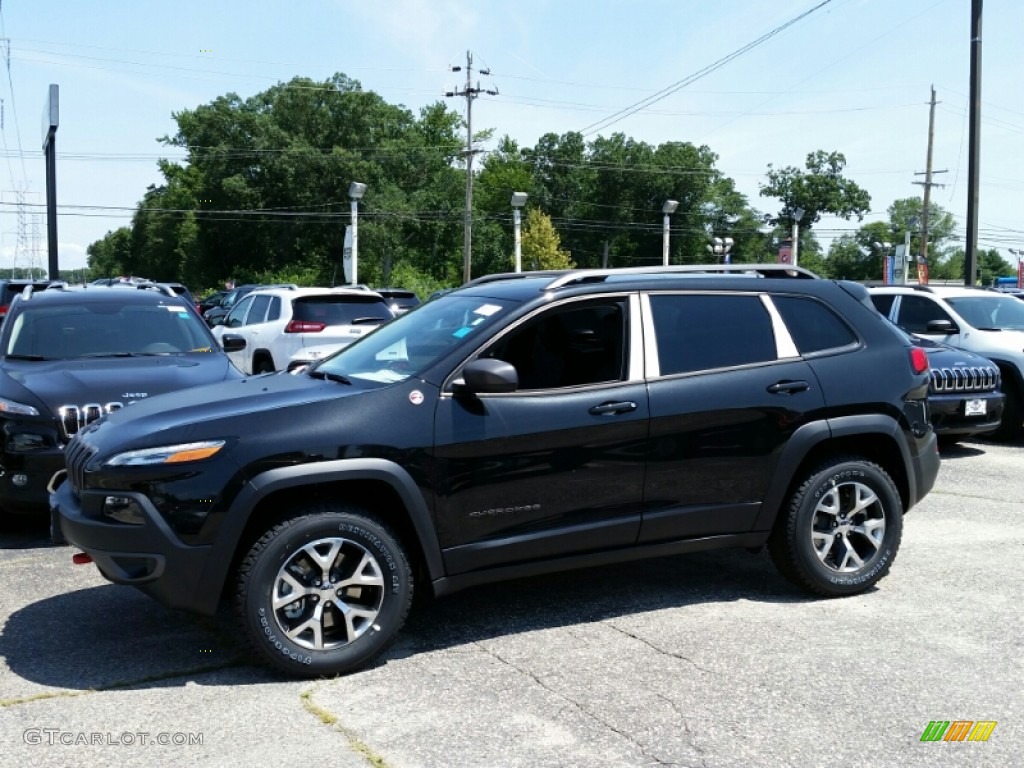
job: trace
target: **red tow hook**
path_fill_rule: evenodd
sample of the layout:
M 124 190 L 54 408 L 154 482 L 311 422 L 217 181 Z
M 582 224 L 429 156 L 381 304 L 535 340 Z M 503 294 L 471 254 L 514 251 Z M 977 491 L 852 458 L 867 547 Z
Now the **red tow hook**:
M 92 557 L 88 554 L 83 552 L 73 553 L 72 560 L 73 564 L 80 565 L 93 563 Z

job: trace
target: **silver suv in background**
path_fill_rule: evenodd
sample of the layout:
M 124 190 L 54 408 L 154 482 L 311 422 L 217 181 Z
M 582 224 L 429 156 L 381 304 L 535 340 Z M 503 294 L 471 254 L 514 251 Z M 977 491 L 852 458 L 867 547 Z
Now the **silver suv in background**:
M 1001 425 L 993 436 L 1002 439 L 1017 439 L 1024 436 L 1024 303 L 1011 295 L 965 286 L 886 286 L 869 289 L 870 296 L 877 309 L 902 328 L 913 334 L 981 355 L 996 364 L 1000 371 L 1005 402 Z

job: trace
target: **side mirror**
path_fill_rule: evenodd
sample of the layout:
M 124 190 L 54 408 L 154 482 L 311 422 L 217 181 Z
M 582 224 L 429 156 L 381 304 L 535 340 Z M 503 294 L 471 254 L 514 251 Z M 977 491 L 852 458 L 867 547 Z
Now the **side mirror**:
M 216 315 L 211 317 L 206 317 L 208 325 L 212 328 L 218 326 L 223 325 L 225 320 L 226 315 Z
M 463 369 L 462 375 L 463 381 L 462 386 L 458 388 L 462 393 L 471 394 L 506 393 L 515 391 L 518 387 L 518 374 L 514 366 L 504 361 L 490 358 L 481 358 L 468 363 Z
M 960 331 L 954 323 L 947 319 L 928 320 L 926 326 L 928 333 L 944 334 L 948 335 L 957 333 Z
M 233 352 L 243 350 L 246 346 L 246 340 L 241 336 L 233 334 L 225 334 L 221 340 L 221 345 L 225 352 Z

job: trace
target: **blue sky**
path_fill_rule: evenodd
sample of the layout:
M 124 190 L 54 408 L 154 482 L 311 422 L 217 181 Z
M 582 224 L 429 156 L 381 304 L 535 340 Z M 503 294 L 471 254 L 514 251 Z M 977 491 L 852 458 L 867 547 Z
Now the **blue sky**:
M 17 238 L 16 190 L 31 204 L 46 201 L 40 118 L 49 83 L 60 85 L 61 123 L 57 136 L 60 267 L 82 267 L 87 245 L 130 220 L 131 210 L 150 184 L 161 182 L 155 159 L 171 155 L 156 140 L 175 131 L 172 112 L 197 106 L 229 91 L 246 97 L 296 75 L 322 79 L 341 71 L 387 99 L 415 110 L 438 99 L 464 76 L 448 71 L 472 50 L 476 66 L 492 70 L 480 83 L 501 93 L 474 102 L 474 129 L 489 128 L 531 146 L 542 133 L 580 130 L 700 70 L 815 6 L 822 0 L 649 0 L 645 2 L 553 0 L 406 0 L 370 1 L 179 0 L 174 4 L 142 0 L 5 0 L 0 10 L 9 58 L 0 62 L 0 97 L 3 107 L 0 183 L 0 267 L 12 266 Z M 707 144 L 719 157 L 718 165 L 761 211 L 775 210 L 778 202 L 757 195 L 768 165 L 802 165 L 807 153 L 819 149 L 843 151 L 849 175 L 872 195 L 872 220 L 883 219 L 892 200 L 920 194 L 926 156 L 929 86 L 937 89 L 934 167 L 940 171 L 932 200 L 956 214 L 961 236 L 966 228 L 970 0 L 833 0 L 810 16 L 673 95 L 605 129 L 655 144 L 671 140 Z M 1024 87 L 1020 38 L 1024 25 L 1024 4 L 1018 0 L 988 0 L 984 7 L 980 243 L 984 247 L 1024 249 Z M 859 226 L 856 220 L 823 219 L 816 227 L 822 240 Z M 25 214 L 25 232 L 39 231 L 39 264 L 45 267 L 45 217 Z M 461 112 L 464 100 L 449 100 Z

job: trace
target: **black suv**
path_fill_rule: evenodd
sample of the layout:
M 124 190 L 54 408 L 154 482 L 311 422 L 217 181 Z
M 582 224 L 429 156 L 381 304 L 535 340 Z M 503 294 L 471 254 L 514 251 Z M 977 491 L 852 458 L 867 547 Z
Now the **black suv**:
M 241 627 L 259 657 L 296 676 L 315 676 L 350 671 L 377 656 L 403 626 L 415 587 L 439 595 L 494 580 L 721 547 L 768 547 L 781 573 L 810 592 L 829 596 L 861 593 L 887 574 L 900 544 L 903 514 L 931 490 L 940 463 L 927 409 L 928 357 L 873 309 L 862 286 L 819 279 L 797 268 L 726 266 L 527 274 L 484 277 L 392 321 L 297 375 L 274 374 L 152 398 L 83 429 L 67 449 L 69 479 L 54 494 L 63 531 L 113 582 L 135 585 L 165 604 L 208 614 L 232 591 Z
M 12 300 L 0 339 L 0 518 L 15 514 L 47 513 L 49 497 L 46 486 L 54 474 L 65 467 L 63 451 L 67 442 L 84 426 L 129 403 L 161 393 L 210 382 L 241 378 L 196 312 L 184 299 L 156 287 L 90 285 L 86 288 L 51 287 L 42 292 L 28 291 Z

